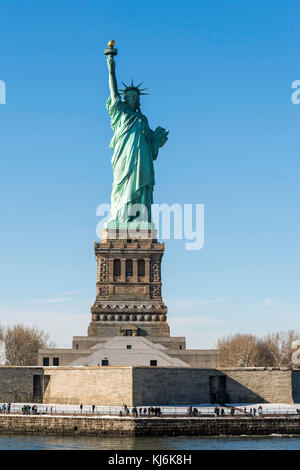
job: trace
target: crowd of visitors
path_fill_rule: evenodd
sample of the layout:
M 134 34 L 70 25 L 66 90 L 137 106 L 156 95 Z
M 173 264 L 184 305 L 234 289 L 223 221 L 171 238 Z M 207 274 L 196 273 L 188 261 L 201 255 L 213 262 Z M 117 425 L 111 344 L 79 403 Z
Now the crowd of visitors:
M 190 416 L 201 416 L 201 414 L 196 407 L 194 409 L 191 405 L 187 410 L 187 415 Z
M 160 407 L 155 407 L 151 406 L 151 407 L 146 408 L 141 408 L 133 407 L 131 413 L 132 416 L 136 417 L 140 416 L 141 417 L 146 417 L 146 416 L 150 417 L 154 416 L 157 417 L 161 416 L 162 412 Z M 126 404 L 123 404 L 122 410 L 120 410 L 119 415 L 120 416 L 129 416 L 130 414 L 130 410 Z
M 37 405 L 29 406 L 31 405 L 24 405 L 21 409 L 22 413 L 25 414 L 38 414 L 38 412 Z
M 5 404 L 5 403 L 0 406 L 0 413 L 5 414 L 10 414 L 11 408 L 11 403 Z
M 230 416 L 234 416 L 236 411 L 238 411 L 240 416 L 242 412 L 245 416 L 255 417 L 258 413 L 258 417 L 263 415 L 263 410 L 261 405 L 256 409 L 255 407 L 251 407 L 248 412 L 246 406 L 242 409 L 237 407 L 230 407 L 230 411 L 229 414 Z M 219 408 L 221 407 L 216 406 L 214 409 L 214 417 L 224 416 L 225 412 L 224 407 Z

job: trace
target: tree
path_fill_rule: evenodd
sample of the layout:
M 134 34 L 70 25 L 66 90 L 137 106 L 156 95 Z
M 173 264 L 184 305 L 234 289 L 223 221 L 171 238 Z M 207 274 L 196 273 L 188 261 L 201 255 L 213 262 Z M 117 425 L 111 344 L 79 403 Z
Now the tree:
M 292 363 L 292 351 L 293 353 L 292 342 L 300 336 L 293 329 L 288 331 L 269 334 L 262 338 L 259 338 L 253 335 L 240 333 L 219 339 L 217 342 L 217 347 L 220 351 L 220 362 L 222 367 L 247 367 L 251 366 L 276 367 L 291 367 Z
M 292 351 L 293 353 L 292 342 L 299 338 L 299 334 L 293 330 L 289 330 L 286 332 L 281 331 L 277 333 L 269 334 L 263 339 L 265 343 L 271 359 L 272 366 L 279 367 L 291 367 L 292 363 Z
M 237 333 L 237 334 L 222 338 L 217 341 L 217 347 L 220 351 L 220 358 L 221 366 L 226 367 L 247 367 L 251 366 L 258 365 L 260 352 L 259 349 L 259 343 L 257 339 L 254 335 L 248 334 Z
M 27 327 L 22 324 L 16 324 L 11 327 L 7 327 L 5 331 L 5 351 L 7 363 L 10 365 L 22 366 L 31 365 L 37 365 L 38 359 L 38 350 L 44 348 L 54 347 L 49 341 L 49 335 L 35 327 Z

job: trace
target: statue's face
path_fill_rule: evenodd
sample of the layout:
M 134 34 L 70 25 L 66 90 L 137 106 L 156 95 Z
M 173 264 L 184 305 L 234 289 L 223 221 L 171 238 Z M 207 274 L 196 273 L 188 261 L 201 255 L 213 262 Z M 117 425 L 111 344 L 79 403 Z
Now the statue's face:
M 125 97 L 125 101 L 130 108 L 135 111 L 137 109 L 140 107 L 140 98 L 139 94 L 135 91 L 133 90 L 129 90 L 131 91 L 126 92 Z

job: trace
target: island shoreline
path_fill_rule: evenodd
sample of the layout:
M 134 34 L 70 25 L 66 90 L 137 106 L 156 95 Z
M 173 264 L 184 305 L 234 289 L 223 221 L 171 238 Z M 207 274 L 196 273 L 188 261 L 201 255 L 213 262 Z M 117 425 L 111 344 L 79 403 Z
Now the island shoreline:
M 300 435 L 300 417 L 195 417 L 153 417 L 147 418 L 141 417 L 81 416 L 47 415 L 0 415 L 0 434 L 70 435 L 91 436 L 155 437 L 190 436 L 206 437 L 229 436 L 266 436 L 274 434 L 281 435 Z

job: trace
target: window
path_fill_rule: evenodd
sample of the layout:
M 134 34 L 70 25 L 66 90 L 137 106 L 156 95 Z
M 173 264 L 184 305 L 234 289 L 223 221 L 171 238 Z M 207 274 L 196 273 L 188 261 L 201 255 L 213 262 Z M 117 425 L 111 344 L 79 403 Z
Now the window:
M 133 274 L 133 262 L 130 258 L 129 260 L 126 260 L 126 277 L 131 277 Z
M 120 259 L 116 259 L 114 260 L 113 275 L 116 276 L 121 276 L 121 264 Z
M 139 259 L 138 262 L 138 276 L 140 277 L 144 277 L 145 275 L 145 263 L 144 259 Z
M 182 349 L 182 345 L 180 345 L 179 347 L 180 351 Z
M 157 360 L 150 360 L 150 366 L 157 366 Z
M 59 358 L 53 358 L 53 366 L 59 366 Z
M 76 344 L 76 348 L 78 351 L 78 344 Z
M 126 336 L 132 336 L 132 330 L 126 330 Z
M 49 366 L 49 357 L 44 357 L 43 360 L 43 366 Z
M 132 349 L 132 345 L 127 345 L 127 349 Z
M 104 359 L 101 361 L 101 365 L 104 366 L 108 366 L 109 362 L 108 359 Z

